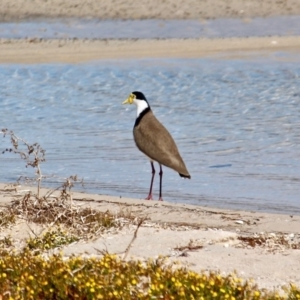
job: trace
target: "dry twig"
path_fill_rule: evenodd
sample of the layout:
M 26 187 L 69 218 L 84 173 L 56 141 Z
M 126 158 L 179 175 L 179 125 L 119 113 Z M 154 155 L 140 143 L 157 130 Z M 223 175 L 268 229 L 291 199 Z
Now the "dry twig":
M 123 259 L 125 260 L 128 255 L 130 249 L 133 243 L 137 237 L 137 234 L 138 230 L 144 221 L 146 219 L 142 218 L 144 219 L 140 219 L 137 225 L 137 227 L 134 233 L 133 237 L 131 241 L 127 247 L 124 254 Z
M 45 151 L 38 143 L 30 144 L 26 141 L 18 136 L 11 130 L 5 129 L 1 130 L 4 137 L 9 134 L 12 148 L 7 148 L 1 152 L 3 153 L 10 152 L 20 155 L 21 159 L 26 160 L 26 167 L 30 166 L 36 169 L 36 180 L 38 184 L 38 190 L 37 194 L 39 199 L 40 193 L 41 181 L 43 176 L 41 171 L 40 164 L 45 161 Z M 25 146 L 24 150 L 20 149 L 20 142 Z

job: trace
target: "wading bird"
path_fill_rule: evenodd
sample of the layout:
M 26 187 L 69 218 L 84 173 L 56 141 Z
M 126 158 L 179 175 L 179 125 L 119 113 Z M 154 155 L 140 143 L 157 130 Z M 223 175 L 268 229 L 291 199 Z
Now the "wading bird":
M 133 130 L 133 134 L 136 145 L 140 151 L 144 153 L 150 160 L 152 171 L 152 175 L 149 193 L 147 200 L 152 200 L 152 187 L 155 174 L 154 161 L 158 162 L 160 169 L 159 176 L 160 174 L 160 183 L 159 200 L 162 200 L 162 175 L 163 177 L 162 165 L 170 168 L 178 172 L 181 177 L 188 178 L 190 179 L 191 177 L 180 154 L 173 138 L 167 130 L 154 115 L 146 98 L 143 93 L 136 91 L 131 93 L 127 99 L 122 104 L 135 104 L 137 107 L 137 118 L 136 118 Z

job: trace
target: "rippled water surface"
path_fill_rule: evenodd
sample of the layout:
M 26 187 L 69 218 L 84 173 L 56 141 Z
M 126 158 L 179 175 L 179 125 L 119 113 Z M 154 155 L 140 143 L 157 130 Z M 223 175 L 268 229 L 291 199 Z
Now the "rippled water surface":
M 192 180 L 183 180 L 174 171 L 164 168 L 164 200 L 219 207 L 284 212 L 299 214 L 300 177 L 300 64 L 277 59 L 285 54 L 278 54 L 276 58 L 267 58 L 243 60 L 205 59 L 180 59 L 114 60 L 75 65 L 57 64 L 29 65 L 0 65 L 0 103 L 1 127 L 7 127 L 30 142 L 39 142 L 46 151 L 47 160 L 42 166 L 43 173 L 48 176 L 43 185 L 54 186 L 64 178 L 76 174 L 84 178 L 85 187 L 80 190 L 98 193 L 142 198 L 147 195 L 151 174 L 150 164 L 135 147 L 132 135 L 132 129 L 136 113 L 136 107 L 120 105 L 132 90 L 141 90 L 147 96 L 154 112 L 170 131 L 175 139 L 192 176 Z M 0 158 L 0 182 L 12 182 L 22 175 L 33 175 L 33 170 L 24 168 L 24 162 L 12 154 L 2 154 Z M 1 139 L 1 149 L 9 146 L 9 138 Z M 158 176 L 155 182 L 155 197 L 158 193 Z

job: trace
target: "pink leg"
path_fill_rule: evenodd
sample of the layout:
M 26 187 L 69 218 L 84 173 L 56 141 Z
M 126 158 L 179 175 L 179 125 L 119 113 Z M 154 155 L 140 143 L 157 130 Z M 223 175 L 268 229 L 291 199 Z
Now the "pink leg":
M 146 200 L 153 200 L 152 193 L 152 188 L 155 174 L 155 170 L 153 162 L 151 161 L 152 172 L 152 176 L 150 188 L 148 198 L 147 196 Z
M 160 164 L 160 173 L 159 171 L 160 179 L 160 188 L 159 197 L 159 201 L 163 201 L 162 196 L 162 178 L 163 174 L 162 167 Z

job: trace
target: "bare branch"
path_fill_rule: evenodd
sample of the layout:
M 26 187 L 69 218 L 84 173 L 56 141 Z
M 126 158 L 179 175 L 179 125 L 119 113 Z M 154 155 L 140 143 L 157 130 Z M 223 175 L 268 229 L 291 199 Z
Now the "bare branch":
M 36 169 L 36 180 L 38 184 L 38 190 L 37 194 L 39 199 L 40 193 L 41 181 L 43 176 L 41 171 L 40 164 L 45 161 L 45 151 L 38 143 L 30 144 L 25 140 L 15 135 L 13 131 L 6 128 L 2 129 L 3 137 L 10 136 L 10 141 L 12 145 L 12 148 L 7 148 L 1 152 L 3 154 L 7 152 L 12 152 L 19 155 L 21 159 L 23 159 L 26 163 L 26 167 L 30 166 Z M 22 149 L 21 145 L 23 145 L 25 149 Z

